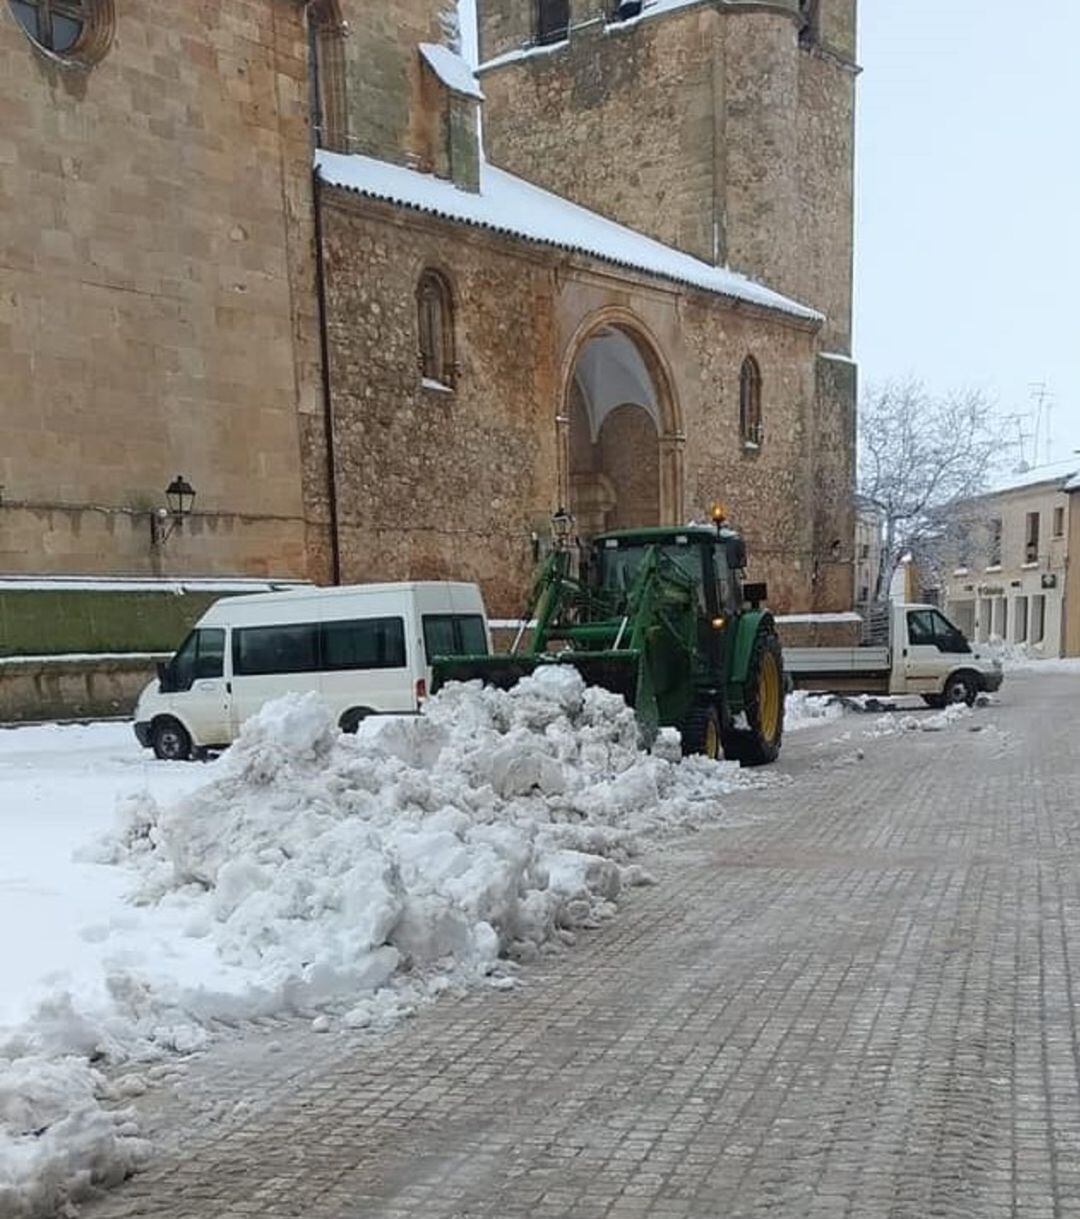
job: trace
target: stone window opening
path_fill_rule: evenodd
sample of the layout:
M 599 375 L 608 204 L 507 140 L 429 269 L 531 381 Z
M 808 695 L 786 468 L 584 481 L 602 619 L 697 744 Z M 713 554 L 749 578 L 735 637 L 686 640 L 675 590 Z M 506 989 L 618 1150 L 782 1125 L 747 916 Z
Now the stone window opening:
M 33 44 L 50 58 L 64 64 L 88 67 L 103 55 L 111 41 L 114 18 L 112 0 L 8 0 L 8 6 L 20 27 Z
M 761 403 L 761 393 L 762 381 L 759 365 L 753 356 L 748 355 L 743 362 L 740 375 L 740 435 L 744 451 L 753 452 L 759 450 L 763 441 L 763 429 Z
M 799 14 L 800 18 L 799 39 L 800 46 L 807 48 L 816 45 L 819 39 L 819 16 L 820 0 L 799 0 Z
M 452 390 L 455 386 L 457 367 L 455 357 L 453 296 L 448 280 L 439 272 L 427 269 L 421 276 L 417 290 L 419 350 L 418 354 L 420 371 L 425 388 Z
M 338 0 L 318 0 L 307 8 L 309 118 L 313 147 L 347 153 L 345 42 L 349 27 L 342 17 Z
M 610 0 L 610 21 L 614 23 L 627 21 L 640 15 L 643 8 L 643 0 Z
M 563 41 L 569 37 L 570 13 L 570 0 L 536 0 L 536 44 L 547 45 Z

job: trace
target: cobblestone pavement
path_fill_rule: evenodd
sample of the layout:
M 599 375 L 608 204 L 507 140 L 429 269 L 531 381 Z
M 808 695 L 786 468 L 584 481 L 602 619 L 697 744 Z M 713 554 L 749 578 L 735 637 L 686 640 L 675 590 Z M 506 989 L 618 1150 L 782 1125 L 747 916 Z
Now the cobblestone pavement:
M 387 1037 L 366 1043 L 294 1030 L 250 1036 L 193 1064 L 174 1110 L 157 1110 L 163 1136 L 188 1104 L 191 1122 L 149 1169 L 87 1212 L 93 1219 L 303 1215 L 316 1219 L 557 1219 L 735 1219 L 740 1216 L 919 1219 L 931 1216 L 1036 1219 L 1080 1215 L 1080 1066 L 1074 989 L 1080 985 L 1080 676 L 1021 677 L 1007 684 L 1000 704 L 937 734 L 908 732 L 868 738 L 876 718 L 848 716 L 838 728 L 791 737 L 783 766 L 797 781 L 732 797 L 729 825 L 681 841 L 656 857 L 657 887 L 631 894 L 618 918 L 557 959 L 528 970 L 522 989 L 445 999 Z M 226 1113 L 195 1114 L 217 1087 Z

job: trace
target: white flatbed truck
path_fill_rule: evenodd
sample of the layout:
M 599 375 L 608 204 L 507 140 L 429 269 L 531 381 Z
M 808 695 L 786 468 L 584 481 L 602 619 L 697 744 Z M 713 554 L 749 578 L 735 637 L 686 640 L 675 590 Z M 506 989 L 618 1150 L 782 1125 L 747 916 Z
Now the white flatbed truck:
M 919 695 L 932 707 L 974 702 L 980 693 L 998 691 L 1003 681 L 1001 662 L 973 644 L 934 605 L 895 603 L 888 608 L 888 642 L 882 646 L 783 648 L 784 667 L 793 688 L 819 693 L 899 695 Z

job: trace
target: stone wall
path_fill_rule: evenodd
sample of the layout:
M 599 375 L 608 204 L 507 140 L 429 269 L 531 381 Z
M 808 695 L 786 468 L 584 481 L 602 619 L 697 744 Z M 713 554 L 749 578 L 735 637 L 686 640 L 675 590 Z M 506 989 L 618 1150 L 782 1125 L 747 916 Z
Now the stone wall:
M 718 14 L 707 6 L 682 10 L 666 18 L 606 31 L 602 23 L 580 29 L 567 47 L 539 52 L 509 66 L 482 73 L 485 145 L 490 161 L 631 227 L 711 261 L 714 251 L 714 100 Z
M 301 6 L 281 0 L 214 0 L 199 5 L 149 1 L 116 6 L 115 37 L 92 69 L 59 66 L 32 47 L 5 2 L 0 8 L 0 366 L 0 571 L 16 572 L 200 573 L 306 575 L 307 538 L 326 526 L 304 516 L 298 433 L 321 414 L 313 278 L 305 33 Z M 164 503 L 164 487 L 180 471 L 196 489 L 200 515 L 162 550 L 150 547 L 150 508 Z
M 0 724 L 60 720 L 94 719 L 130 716 L 140 693 L 155 674 L 155 660 L 146 658 L 78 659 L 57 658 L 48 660 L 20 661 L 0 661 Z
M 343 573 L 346 581 L 439 578 L 477 579 L 485 585 L 491 612 L 504 617 L 517 611 L 529 580 L 532 530 L 543 528 L 554 506 L 556 373 L 550 260 L 510 251 L 490 234 L 455 228 L 327 189 L 325 214 L 329 327 L 336 422 Z M 415 293 L 419 275 L 427 266 L 441 270 L 453 288 L 457 371 L 455 391 L 424 387 L 420 377 Z
M 819 424 L 816 326 L 595 264 L 589 259 L 514 241 L 328 188 L 326 209 L 327 275 L 345 575 L 347 579 L 456 578 L 480 580 L 495 618 L 519 613 L 531 566 L 531 532 L 545 533 L 550 511 L 569 500 L 570 457 L 569 402 L 575 352 L 602 326 L 624 326 L 644 344 L 665 382 L 671 417 L 661 421 L 661 450 L 676 475 L 664 496 L 667 523 L 706 518 L 713 502 L 721 498 L 749 540 L 752 577 L 769 581 L 771 604 L 786 611 L 850 609 L 850 541 L 841 562 L 847 585 L 819 578 L 831 556 L 820 551 L 815 500 L 826 486 L 835 501 L 850 493 L 848 449 L 831 464 L 821 462 L 814 432 Z M 417 362 L 416 283 L 426 265 L 440 269 L 454 288 L 458 372 L 454 392 L 423 387 Z M 765 441 L 758 451 L 743 448 L 738 426 L 739 371 L 749 352 L 761 365 Z
M 854 0 L 828 0 L 820 10 L 820 39 L 808 48 L 799 45 L 798 7 L 793 0 L 721 5 L 705 1 L 622 24 L 605 24 L 596 5 L 578 4 L 569 44 L 515 54 L 480 73 L 487 100 L 484 128 L 489 157 L 496 164 L 704 259 L 726 263 L 826 313 L 823 349 L 844 352 L 850 349 L 854 138 Z M 506 0 L 480 0 L 483 57 L 519 50 L 526 6 Z

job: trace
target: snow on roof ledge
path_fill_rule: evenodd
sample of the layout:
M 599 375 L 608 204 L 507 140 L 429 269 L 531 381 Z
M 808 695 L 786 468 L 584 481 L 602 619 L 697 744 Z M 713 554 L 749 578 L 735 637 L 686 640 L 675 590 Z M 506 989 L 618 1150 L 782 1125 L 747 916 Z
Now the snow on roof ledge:
M 1065 491 L 1080 490 L 1080 469 L 1075 461 L 1054 462 L 1041 466 L 1033 466 L 1027 470 L 1020 470 L 1001 475 L 992 480 L 986 494 L 1003 494 L 1013 491 L 1019 491 L 1048 483 L 1056 482 L 1060 484 L 1059 489 Z
M 639 233 L 488 164 L 481 164 L 480 191 L 475 194 L 457 189 L 450 181 L 360 155 L 347 155 L 318 150 L 315 162 L 324 182 L 371 197 L 518 238 L 584 254 L 618 265 L 784 314 L 811 323 L 822 323 L 824 315 L 725 267 L 717 267 Z
M 438 77 L 451 91 L 483 101 L 484 95 L 471 68 L 465 60 L 445 46 L 431 43 L 420 43 L 419 49 L 427 64 Z

